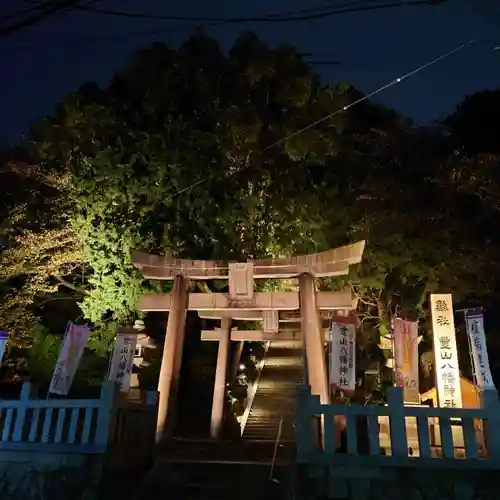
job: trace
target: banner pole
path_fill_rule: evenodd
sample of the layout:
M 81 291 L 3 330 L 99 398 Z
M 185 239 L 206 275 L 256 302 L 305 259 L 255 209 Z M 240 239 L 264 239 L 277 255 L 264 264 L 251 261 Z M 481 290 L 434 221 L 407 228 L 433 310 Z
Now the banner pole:
M 332 312 L 329 312 L 328 333 L 328 370 L 329 394 L 330 400 L 332 403 L 334 394 L 333 392 L 332 375 L 332 357 L 333 353 L 332 346 Z

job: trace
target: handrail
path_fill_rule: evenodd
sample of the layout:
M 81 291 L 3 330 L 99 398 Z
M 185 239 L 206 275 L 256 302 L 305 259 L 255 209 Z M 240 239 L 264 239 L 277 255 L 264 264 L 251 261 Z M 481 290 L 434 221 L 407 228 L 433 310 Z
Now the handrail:
M 257 376 L 254 382 L 250 388 L 247 394 L 248 401 L 244 412 L 239 422 L 241 430 L 241 436 L 243 435 L 244 431 L 254 400 L 259 384 L 262 371 L 265 364 L 265 358 L 271 342 L 267 341 L 265 346 L 264 353 L 262 358 L 256 366 L 257 370 Z
M 272 482 L 279 483 L 279 481 L 273 477 L 273 474 L 279 446 L 279 444 L 281 437 L 282 429 L 284 418 L 283 414 L 282 413 L 280 420 L 274 448 L 273 457 L 269 476 L 269 480 Z

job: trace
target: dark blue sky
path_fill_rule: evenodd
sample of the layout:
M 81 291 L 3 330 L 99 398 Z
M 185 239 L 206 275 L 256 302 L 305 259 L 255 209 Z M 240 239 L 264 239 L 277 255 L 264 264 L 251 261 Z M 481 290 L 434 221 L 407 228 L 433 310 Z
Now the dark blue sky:
M 323 66 L 316 68 L 327 82 L 349 82 L 367 94 L 391 80 L 479 35 L 486 37 L 477 43 L 378 95 L 376 99 L 423 124 L 451 112 L 464 95 L 483 89 L 500 88 L 500 50 L 494 51 L 492 46 L 500 44 L 500 0 L 447 0 L 440 5 L 411 7 L 348 14 L 314 21 L 272 24 L 227 25 L 209 28 L 208 33 L 216 37 L 226 50 L 243 29 L 252 29 L 269 44 L 291 43 L 304 52 L 315 53 L 314 60 L 337 60 L 343 63 L 338 66 Z M 171 46 L 176 46 L 187 38 L 195 27 L 194 23 L 122 18 L 82 12 L 59 15 L 36 26 L 24 29 L 0 40 L 0 141 L 15 141 L 20 135 L 29 131 L 30 124 L 38 118 L 51 112 L 64 94 L 79 87 L 83 82 L 91 80 L 104 84 L 137 48 L 159 39 Z M 237 0 L 185 0 L 181 2 L 169 2 L 157 0 L 101 0 L 96 6 L 154 14 L 198 16 L 202 17 L 253 16 L 325 5 L 327 0 Z M 143 30 L 158 30 L 157 34 L 145 36 L 125 36 L 114 39 L 91 40 L 96 36 L 124 35 Z M 17 0 L 0 0 L 0 16 L 16 7 L 29 5 Z M 473 4 L 491 5 L 496 15 L 482 14 Z M 80 45 L 68 48 L 65 40 L 81 39 Z M 333 0 L 331 4 L 347 4 L 346 0 Z M 372 4 L 383 3 L 396 0 L 372 0 Z M 353 4 L 366 3 L 361 0 L 352 0 Z M 17 51 L 21 47 L 29 47 L 27 51 Z

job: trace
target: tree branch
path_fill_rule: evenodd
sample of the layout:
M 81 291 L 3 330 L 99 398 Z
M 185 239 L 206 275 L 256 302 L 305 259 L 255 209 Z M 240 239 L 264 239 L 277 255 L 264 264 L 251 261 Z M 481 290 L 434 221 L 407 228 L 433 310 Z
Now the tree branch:
M 358 300 L 363 304 L 368 306 L 378 308 L 379 306 L 379 304 L 377 303 L 368 301 L 358 296 Z
M 381 317 L 377 315 L 373 315 L 368 313 L 364 313 L 360 314 L 357 314 L 358 318 L 359 319 L 361 324 L 366 320 L 370 320 L 375 319 L 380 320 L 381 318 Z
M 65 280 L 60 276 L 56 274 L 52 274 L 52 275 L 61 285 L 74 291 L 77 293 L 84 295 L 89 295 L 89 293 L 85 290 Z
M 44 305 L 49 302 L 60 300 L 74 300 L 72 301 L 79 300 L 75 297 L 52 297 L 54 298 L 49 298 L 43 301 L 39 304 L 37 305 L 40 307 Z

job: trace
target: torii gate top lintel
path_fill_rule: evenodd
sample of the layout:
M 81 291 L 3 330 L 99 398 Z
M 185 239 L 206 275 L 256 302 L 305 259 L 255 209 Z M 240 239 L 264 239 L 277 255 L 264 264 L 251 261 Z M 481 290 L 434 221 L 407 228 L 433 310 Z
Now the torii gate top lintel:
M 324 277 L 339 276 L 348 274 L 350 265 L 357 264 L 361 262 L 366 241 L 362 240 L 355 243 L 314 254 L 285 258 L 249 261 L 240 264 L 252 266 L 253 277 L 257 279 L 262 278 L 278 278 L 285 279 L 295 277 L 303 273 L 308 273 L 316 277 Z M 139 251 L 132 251 L 132 261 L 134 266 L 141 270 L 145 279 L 166 280 L 171 280 L 178 276 L 183 276 L 187 278 L 196 280 L 219 279 L 229 279 L 231 267 L 238 266 L 238 263 L 220 261 L 177 259 L 169 257 L 164 257 Z

